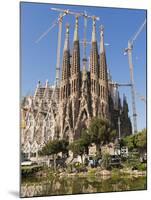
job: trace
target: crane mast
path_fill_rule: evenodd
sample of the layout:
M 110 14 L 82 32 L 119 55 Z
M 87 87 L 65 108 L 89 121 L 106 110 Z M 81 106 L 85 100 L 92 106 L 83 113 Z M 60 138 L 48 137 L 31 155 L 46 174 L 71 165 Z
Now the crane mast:
M 94 20 L 99 20 L 99 17 L 95 16 L 93 16 L 87 15 L 86 11 L 82 12 L 75 12 L 68 9 L 64 10 L 64 9 L 55 8 L 51 8 L 51 10 L 57 11 L 63 13 L 65 15 L 73 15 L 77 17 L 84 17 L 84 32 L 83 49 L 83 64 L 84 66 L 82 67 L 86 68 L 87 59 L 86 56 L 86 46 L 87 42 L 86 39 L 87 23 L 87 19 L 90 18 Z M 59 86 L 60 78 L 60 60 L 61 46 L 61 42 L 62 26 L 62 22 L 63 16 L 61 19 L 60 17 L 59 24 L 58 35 L 58 39 L 57 56 L 56 73 L 56 86 Z
M 128 55 L 128 59 L 130 74 L 130 78 L 131 90 L 132 104 L 133 120 L 133 132 L 134 134 L 137 133 L 137 119 L 136 104 L 135 99 L 136 93 L 134 79 L 133 67 L 132 54 L 133 46 L 134 42 L 137 38 L 143 29 L 146 23 L 146 18 L 143 23 L 139 28 L 138 30 L 135 34 L 132 39 L 128 41 L 128 48 L 126 48 L 124 54 L 127 54 Z
M 60 86 L 59 85 L 60 79 L 60 56 L 61 42 L 62 27 L 62 17 L 59 21 L 58 32 L 58 41 L 57 50 L 57 54 L 56 69 L 56 87 Z
M 63 19 L 66 15 L 73 15 L 79 17 L 84 17 L 84 32 L 83 49 L 83 63 L 86 68 L 87 57 L 86 59 L 86 43 L 87 45 L 86 39 L 87 23 L 87 19 L 90 18 L 94 20 L 99 20 L 99 17 L 87 15 L 86 11 L 81 13 L 72 11 L 68 9 L 52 8 L 50 9 L 54 11 L 60 12 L 59 16 L 51 26 L 36 40 L 36 44 L 37 43 L 43 38 L 58 24 L 58 36 L 57 53 L 56 70 L 56 79 L 55 84 L 56 88 L 58 88 L 60 83 L 60 64 L 61 46 L 62 29 L 62 25 Z
M 129 67 L 130 73 L 130 77 L 131 89 L 132 103 L 133 119 L 133 130 L 134 134 L 137 133 L 137 115 L 136 111 L 135 96 L 135 92 L 134 77 L 133 70 L 132 55 L 132 46 L 129 40 L 128 43 L 128 48 L 127 52 L 128 56 Z
M 100 20 L 100 18 L 96 16 L 92 15 L 94 16 L 87 15 L 87 13 L 85 10 L 83 14 L 84 20 L 84 38 L 82 42 L 79 43 L 83 43 L 83 60 L 82 58 L 83 64 L 83 68 L 86 69 L 87 62 L 86 49 L 87 44 L 91 44 L 91 42 L 88 42 L 86 37 L 87 29 L 87 19 L 90 18 L 94 21 L 99 20 Z

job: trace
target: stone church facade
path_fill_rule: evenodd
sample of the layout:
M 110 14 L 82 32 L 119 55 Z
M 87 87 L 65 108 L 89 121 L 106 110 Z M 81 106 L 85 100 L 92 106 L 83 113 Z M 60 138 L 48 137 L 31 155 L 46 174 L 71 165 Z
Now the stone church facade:
M 30 96 L 23 98 L 21 108 L 21 143 L 22 151 L 26 153 L 30 152 L 34 153 L 44 145 L 49 140 L 66 138 L 70 142 L 80 137 L 82 129 L 88 127 L 92 118 L 95 117 L 100 117 L 111 121 L 116 121 L 115 117 L 120 114 L 119 111 L 122 107 L 118 91 L 118 88 L 115 88 L 110 75 L 108 72 L 104 42 L 104 29 L 101 25 L 100 32 L 100 36 L 99 49 L 98 47 L 98 43 L 96 39 L 96 25 L 95 20 L 93 20 L 92 33 L 90 57 L 89 66 L 89 70 L 87 70 L 85 63 L 80 64 L 80 44 L 78 30 L 78 19 L 76 17 L 72 51 L 70 50 L 69 37 L 69 25 L 66 26 L 66 33 L 63 52 L 62 73 L 59 87 L 50 86 L 47 80 L 43 87 L 39 81 L 34 96 Z

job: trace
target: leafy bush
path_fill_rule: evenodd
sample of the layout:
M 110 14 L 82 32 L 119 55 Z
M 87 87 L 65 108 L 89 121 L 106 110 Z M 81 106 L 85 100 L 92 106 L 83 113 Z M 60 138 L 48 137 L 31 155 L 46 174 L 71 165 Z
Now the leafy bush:
M 43 167 L 39 166 L 25 166 L 21 168 L 21 175 L 24 176 L 34 176 L 36 172 L 37 172 L 43 169 Z
M 88 174 L 92 176 L 93 174 L 94 176 L 97 170 L 96 168 L 89 168 L 88 173 Z
M 102 163 L 101 167 L 103 167 L 105 169 L 110 169 L 110 155 L 107 153 L 103 155 L 102 159 Z
M 78 163 L 78 162 L 74 164 L 74 168 L 75 168 L 77 172 L 86 172 L 87 170 L 87 169 L 84 164 Z
M 138 170 L 141 171 L 145 171 L 147 167 L 146 164 L 147 163 L 142 163 L 138 165 L 137 166 Z

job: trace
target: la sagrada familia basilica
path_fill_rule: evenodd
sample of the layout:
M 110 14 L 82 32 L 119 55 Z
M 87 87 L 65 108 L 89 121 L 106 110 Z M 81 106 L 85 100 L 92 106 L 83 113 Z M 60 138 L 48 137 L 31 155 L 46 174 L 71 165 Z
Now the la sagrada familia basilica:
M 33 96 L 27 96 L 22 99 L 21 106 L 21 150 L 25 153 L 34 153 L 42 148 L 47 141 L 51 140 L 64 138 L 70 142 L 80 137 L 83 128 L 88 127 L 93 117 L 100 117 L 106 119 L 112 122 L 117 130 L 118 128 L 118 116 L 122 117 L 122 113 L 126 111 L 127 113 L 124 113 L 124 116 L 127 116 L 127 121 L 129 124 L 129 130 L 124 128 L 124 123 L 121 122 L 121 134 L 125 135 L 131 133 L 131 123 L 128 112 L 128 106 L 125 95 L 122 104 L 119 95 L 117 84 L 112 79 L 108 71 L 107 66 L 106 55 L 104 41 L 104 29 L 101 25 L 100 32 L 99 50 L 98 47 L 98 43 L 96 37 L 96 25 L 95 20 L 93 20 L 92 31 L 91 47 L 89 63 L 89 70 L 86 66 L 86 58 L 83 58 L 82 67 L 80 61 L 80 45 L 78 31 L 78 19 L 76 17 L 72 51 L 70 50 L 69 37 L 69 25 L 66 26 L 66 33 L 63 52 L 63 57 L 60 82 L 58 86 L 50 85 L 47 80 L 44 86 L 39 81 Z

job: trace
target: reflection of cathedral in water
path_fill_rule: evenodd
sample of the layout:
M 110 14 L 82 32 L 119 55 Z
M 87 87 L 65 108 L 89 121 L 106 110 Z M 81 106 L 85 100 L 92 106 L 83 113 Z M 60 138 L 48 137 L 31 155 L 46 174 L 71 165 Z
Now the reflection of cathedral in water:
M 21 108 L 21 117 L 22 121 L 21 128 L 21 137 L 22 151 L 28 153 L 30 152 L 34 154 L 49 140 L 64 138 L 71 142 L 80 137 L 82 129 L 88 127 L 92 118 L 97 116 L 111 121 L 117 130 L 117 119 L 120 113 L 119 110 L 123 111 L 124 106 L 127 106 L 126 115 L 129 122 L 129 127 L 131 127 L 131 123 L 128 116 L 128 107 L 125 96 L 123 101 L 124 105 L 121 105 L 118 89 L 113 83 L 111 76 L 107 71 L 106 55 L 104 45 L 104 30 L 102 26 L 100 32 L 100 46 L 99 51 L 96 36 L 96 24 L 93 20 L 92 35 L 90 57 L 89 66 L 89 70 L 87 70 L 85 61 L 83 60 L 82 66 L 80 66 L 80 49 L 78 31 L 78 18 L 76 18 L 72 51 L 70 51 L 69 44 L 69 26 L 66 27 L 66 34 L 63 53 L 62 71 L 62 75 L 59 87 L 50 86 L 47 80 L 44 87 L 39 81 L 34 96 L 30 96 L 23 98 Z M 122 133 L 125 135 L 132 132 L 130 130 Z M 122 130 L 122 123 L 121 128 Z

